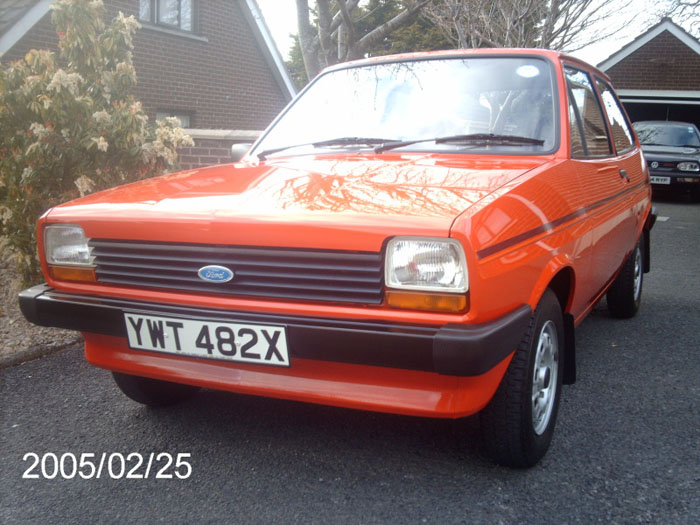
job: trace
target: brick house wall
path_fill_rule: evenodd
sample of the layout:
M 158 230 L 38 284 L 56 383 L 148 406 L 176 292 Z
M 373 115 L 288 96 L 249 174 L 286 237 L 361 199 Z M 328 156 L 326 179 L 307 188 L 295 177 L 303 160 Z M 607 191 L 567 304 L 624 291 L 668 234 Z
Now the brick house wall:
M 606 72 L 611 78 L 616 89 L 692 90 L 700 89 L 700 56 L 668 31 L 664 31 L 646 44 L 610 68 Z
M 194 147 L 181 148 L 178 152 L 179 169 L 186 170 L 211 165 L 232 163 L 231 148 L 233 144 L 254 142 L 261 133 L 261 131 L 248 130 L 244 131 L 214 130 L 196 130 L 188 129 L 188 134 L 194 139 Z
M 175 34 L 147 24 L 134 35 L 134 62 L 138 80 L 134 95 L 142 102 L 149 118 L 154 119 L 158 110 L 178 112 L 190 115 L 189 128 L 263 130 L 284 106 L 289 98 L 277 81 L 243 12 L 246 8 L 244 0 L 203 0 L 198 2 L 198 22 L 193 34 Z M 3 63 L 22 58 L 30 48 L 56 49 L 57 37 L 48 13 L 2 57 Z M 120 11 L 138 17 L 138 0 L 105 0 L 108 21 Z

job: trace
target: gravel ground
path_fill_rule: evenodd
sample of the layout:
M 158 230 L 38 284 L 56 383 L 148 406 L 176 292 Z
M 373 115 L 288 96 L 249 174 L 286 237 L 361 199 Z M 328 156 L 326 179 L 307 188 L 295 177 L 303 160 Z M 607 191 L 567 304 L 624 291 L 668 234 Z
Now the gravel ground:
M 6 257 L 0 257 L 0 289 L 2 293 L 0 300 L 0 355 L 0 368 L 9 366 L 41 356 L 64 347 L 79 340 L 81 336 L 76 332 L 52 328 L 36 326 L 26 321 L 19 308 L 17 296 L 21 288 L 18 274 Z

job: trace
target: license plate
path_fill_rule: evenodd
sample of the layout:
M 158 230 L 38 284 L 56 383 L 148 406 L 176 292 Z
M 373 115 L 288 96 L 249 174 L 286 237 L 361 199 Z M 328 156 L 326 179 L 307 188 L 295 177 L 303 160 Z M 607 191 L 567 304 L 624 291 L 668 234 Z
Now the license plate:
M 124 313 L 129 346 L 133 349 L 152 351 L 184 356 L 232 361 L 255 364 L 290 366 L 284 326 L 276 326 L 229 322 L 207 321 Z
M 650 182 L 653 184 L 662 184 L 669 185 L 671 181 L 670 177 L 662 176 L 650 176 Z

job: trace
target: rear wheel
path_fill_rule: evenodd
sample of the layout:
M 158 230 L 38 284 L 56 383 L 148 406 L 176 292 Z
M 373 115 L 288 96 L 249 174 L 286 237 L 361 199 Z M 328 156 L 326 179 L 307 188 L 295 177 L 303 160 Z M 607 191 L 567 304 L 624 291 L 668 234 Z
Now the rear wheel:
M 562 382 L 564 331 L 562 311 L 555 294 L 548 288 L 532 316 L 528 329 L 518 347 L 498 390 L 489 404 L 480 414 L 481 429 L 485 450 L 497 463 L 506 466 L 524 468 L 533 466 L 543 457 L 550 445 L 557 415 Z
M 644 251 L 642 246 L 643 240 L 643 236 L 636 246 L 634 251 L 625 263 L 621 271 L 607 292 L 607 302 L 609 311 L 614 317 L 621 318 L 630 318 L 636 315 L 641 303 L 644 265 L 643 256 Z
M 190 398 L 198 392 L 199 387 L 169 382 L 114 372 L 112 372 L 114 380 L 121 391 L 134 401 L 150 406 L 166 406 L 176 404 Z

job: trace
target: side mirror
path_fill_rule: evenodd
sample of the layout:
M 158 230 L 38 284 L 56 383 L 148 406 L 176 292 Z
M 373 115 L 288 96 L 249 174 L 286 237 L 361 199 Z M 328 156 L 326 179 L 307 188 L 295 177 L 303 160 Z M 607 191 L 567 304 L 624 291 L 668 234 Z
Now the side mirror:
M 234 162 L 238 161 L 245 155 L 252 145 L 252 143 L 234 143 L 231 148 L 231 155 Z

